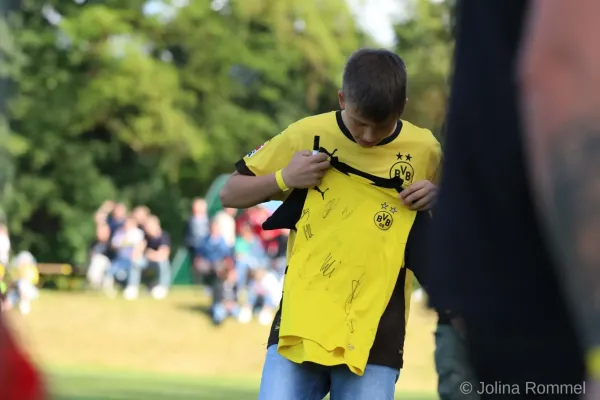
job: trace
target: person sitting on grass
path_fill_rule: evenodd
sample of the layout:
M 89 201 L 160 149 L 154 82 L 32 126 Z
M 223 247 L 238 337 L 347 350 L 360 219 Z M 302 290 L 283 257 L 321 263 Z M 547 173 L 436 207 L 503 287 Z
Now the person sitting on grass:
M 127 286 L 124 292 L 124 297 L 129 300 L 137 299 L 139 292 L 139 287 L 141 283 L 143 270 L 150 268 L 156 268 L 158 275 L 157 284 L 151 288 L 151 295 L 156 299 L 163 299 L 167 295 L 171 280 L 171 270 L 170 257 L 171 246 L 169 234 L 162 230 L 159 218 L 151 214 L 146 220 L 144 226 L 146 247 L 142 258 L 132 264 L 128 279 Z
M 211 315 L 214 326 L 219 326 L 229 317 L 237 317 L 239 313 L 239 307 L 237 299 L 237 275 L 232 258 L 226 258 L 223 262 L 219 264 L 218 268 L 215 272 L 215 276 L 212 287 L 212 298 Z
M 39 293 L 37 287 L 39 280 L 39 274 L 36 260 L 30 252 L 24 251 L 18 254 L 13 261 L 11 284 L 7 294 L 8 306 L 10 308 L 17 306 L 22 314 L 29 314 L 31 310 L 31 302 L 39 297 Z
M 117 230 L 111 240 L 111 246 L 114 252 L 115 256 L 109 269 L 106 274 L 103 284 L 103 288 L 106 294 L 110 297 L 116 297 L 115 282 L 125 283 L 127 279 L 133 264 L 140 261 L 143 255 L 146 245 L 143 231 L 138 228 L 137 223 L 133 218 L 129 217 L 125 221 L 124 225 Z
M 216 272 L 221 269 L 221 265 L 225 262 L 225 260 L 231 257 L 231 251 L 221 232 L 221 227 L 218 222 L 213 220 L 210 225 L 210 230 L 209 235 L 202 240 L 195 249 L 194 266 L 195 277 L 196 283 L 201 283 L 211 289 L 216 278 Z

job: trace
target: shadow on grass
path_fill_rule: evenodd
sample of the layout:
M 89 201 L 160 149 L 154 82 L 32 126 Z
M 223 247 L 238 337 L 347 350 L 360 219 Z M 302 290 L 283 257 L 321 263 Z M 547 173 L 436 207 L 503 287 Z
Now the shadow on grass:
M 190 312 L 196 314 L 200 314 L 210 319 L 212 318 L 211 308 L 209 305 L 203 304 L 178 304 L 177 307 L 179 309 Z

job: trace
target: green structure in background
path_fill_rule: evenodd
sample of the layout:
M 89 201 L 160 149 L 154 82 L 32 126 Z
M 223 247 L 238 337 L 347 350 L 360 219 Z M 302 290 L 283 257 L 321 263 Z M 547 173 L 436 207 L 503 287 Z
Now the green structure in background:
M 192 260 L 187 248 L 183 247 L 180 247 L 175 254 L 172 263 L 173 273 L 172 284 L 180 286 L 188 286 L 193 283 L 192 276 L 192 270 L 191 266 Z M 205 196 L 209 217 L 212 217 L 223 208 L 218 195 L 221 189 L 229 176 L 228 174 L 222 174 L 213 180 Z

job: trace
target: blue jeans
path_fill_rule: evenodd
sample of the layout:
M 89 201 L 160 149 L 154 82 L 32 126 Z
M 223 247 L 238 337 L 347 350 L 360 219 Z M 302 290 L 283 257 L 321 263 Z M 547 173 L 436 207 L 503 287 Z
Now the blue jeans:
M 143 259 L 132 265 L 129 275 L 128 282 L 128 287 L 139 287 L 141 283 L 142 273 L 144 269 L 155 266 L 158 270 L 158 280 L 157 285 L 166 288 L 170 287 L 171 277 L 171 268 L 170 261 L 166 260 L 159 262 L 154 262 Z
M 394 400 L 395 385 L 399 377 L 400 371 L 391 367 L 369 364 L 367 365 L 363 376 L 358 376 L 351 372 L 346 365 L 327 367 L 311 363 L 297 364 L 280 355 L 277 350 L 277 345 L 273 345 L 268 348 L 262 375 L 260 390 L 258 400 L 321 400 L 330 392 L 330 400 Z
M 124 257 L 116 257 L 113 261 L 106 273 L 107 277 L 113 278 L 118 281 L 125 281 L 129 275 L 132 267 L 132 262 L 130 258 Z

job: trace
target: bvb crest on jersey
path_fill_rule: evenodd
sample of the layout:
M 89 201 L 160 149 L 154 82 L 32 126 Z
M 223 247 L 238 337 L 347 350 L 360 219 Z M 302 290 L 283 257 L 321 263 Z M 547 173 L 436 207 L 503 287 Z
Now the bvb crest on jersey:
M 402 179 L 406 184 L 411 185 L 414 175 L 414 169 L 410 162 L 412 160 L 412 156 L 409 154 L 404 155 L 398 152 L 397 156 L 397 160 L 390 169 L 390 178 L 398 177 Z
M 383 203 L 380 210 L 375 214 L 373 219 L 376 226 L 380 229 L 384 231 L 390 229 L 393 223 L 393 216 L 398 210 L 394 207 L 390 207 L 387 203 Z

